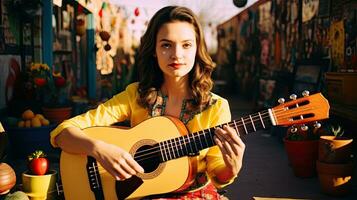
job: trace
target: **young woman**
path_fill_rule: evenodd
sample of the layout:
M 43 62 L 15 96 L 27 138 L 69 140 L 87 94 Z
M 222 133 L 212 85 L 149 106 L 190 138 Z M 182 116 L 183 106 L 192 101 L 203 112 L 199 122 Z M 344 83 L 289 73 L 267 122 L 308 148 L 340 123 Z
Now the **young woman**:
M 207 52 L 202 30 L 197 18 L 192 11 L 184 7 L 170 6 L 161 9 L 152 18 L 145 33 L 141 39 L 138 57 L 139 82 L 130 84 L 126 89 L 95 109 L 61 123 L 51 134 L 51 141 L 52 145 L 72 154 L 85 154 L 94 157 L 105 169 L 109 173 L 118 180 L 125 180 L 138 173 L 143 173 L 144 169 L 138 164 L 128 152 L 117 146 L 90 138 L 80 130 L 92 126 L 109 126 L 114 123 L 126 120 L 130 120 L 132 127 L 151 117 L 160 116 L 170 116 L 180 119 L 191 133 L 229 122 L 231 118 L 230 108 L 227 100 L 211 92 L 212 86 L 211 74 L 214 67 L 211 59 Z M 197 158 L 198 162 L 197 169 L 198 173 L 195 182 L 185 191 L 178 194 L 167 194 L 164 196 L 176 199 L 190 198 L 219 199 L 216 188 L 221 188 L 233 182 L 241 168 L 245 145 L 237 135 L 235 130 L 227 126 L 216 128 L 214 141 L 218 145 L 201 151 Z

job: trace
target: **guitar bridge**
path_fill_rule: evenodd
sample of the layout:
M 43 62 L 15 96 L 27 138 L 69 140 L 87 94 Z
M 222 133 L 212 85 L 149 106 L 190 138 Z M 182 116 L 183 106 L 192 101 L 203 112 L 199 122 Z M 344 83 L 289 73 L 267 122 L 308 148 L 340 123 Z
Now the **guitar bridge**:
M 94 194 L 96 198 L 95 198 L 96 200 L 103 199 L 104 199 L 104 196 L 102 188 L 101 180 L 99 172 L 98 167 L 96 160 L 92 157 L 91 156 L 87 156 L 87 162 L 86 166 L 89 184 L 91 189 Z

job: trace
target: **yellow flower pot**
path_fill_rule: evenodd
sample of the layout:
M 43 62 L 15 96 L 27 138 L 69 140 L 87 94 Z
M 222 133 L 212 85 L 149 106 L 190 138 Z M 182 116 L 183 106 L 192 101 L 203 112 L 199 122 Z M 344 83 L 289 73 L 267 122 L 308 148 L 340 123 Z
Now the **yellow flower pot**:
M 46 200 L 55 199 L 56 189 L 57 171 L 53 170 L 50 170 L 47 174 L 43 175 L 31 175 L 26 172 L 22 173 L 22 177 L 23 191 L 29 196 L 30 200 Z

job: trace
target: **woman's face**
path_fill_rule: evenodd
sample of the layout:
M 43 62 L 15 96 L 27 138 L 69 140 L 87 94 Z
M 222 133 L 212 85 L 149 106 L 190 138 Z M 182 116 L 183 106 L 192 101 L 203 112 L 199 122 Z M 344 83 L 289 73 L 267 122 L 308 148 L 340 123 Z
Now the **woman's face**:
M 195 59 L 197 47 L 196 40 L 196 35 L 194 30 L 194 26 L 190 23 L 177 21 L 164 24 L 159 30 L 157 35 L 156 42 L 156 48 L 155 55 L 157 58 L 160 69 L 163 71 L 165 79 L 168 78 L 179 78 L 187 76 L 193 67 L 195 63 Z

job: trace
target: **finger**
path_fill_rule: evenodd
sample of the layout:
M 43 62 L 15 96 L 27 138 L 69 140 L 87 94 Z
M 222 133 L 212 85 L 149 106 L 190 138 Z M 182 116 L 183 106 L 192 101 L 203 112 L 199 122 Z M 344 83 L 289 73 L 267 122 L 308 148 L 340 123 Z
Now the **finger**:
M 238 135 L 234 128 L 228 126 L 224 126 L 224 129 L 226 132 L 227 137 L 230 137 L 230 140 L 233 142 L 238 144 L 239 142 L 240 137 Z
M 132 175 L 135 175 L 136 173 L 136 171 L 128 164 L 126 160 L 122 159 L 118 162 L 120 166 L 120 167 L 128 173 Z
M 226 141 L 231 144 L 235 143 L 234 142 L 234 140 L 233 140 L 231 135 L 225 130 L 222 130 L 222 132 L 219 132 L 219 135 L 223 136 L 221 138 L 223 139 L 222 142 L 225 143 L 224 141 Z
M 225 129 L 227 131 L 226 136 L 230 138 L 231 139 L 226 139 L 230 142 L 233 152 L 237 155 L 239 155 L 242 148 L 244 152 L 245 146 L 245 145 L 241 139 L 237 134 L 233 128 L 227 126 Z
M 131 177 L 132 175 L 128 173 L 118 164 L 114 164 L 113 166 L 115 170 L 116 170 L 119 175 L 120 178 L 123 179 L 127 179 Z
M 110 166 L 102 165 L 103 168 L 117 180 L 121 180 L 123 178 L 121 178 L 119 173 L 113 168 L 115 167 Z
M 232 156 L 235 155 L 236 155 L 232 149 L 231 144 L 229 141 L 225 140 L 223 141 L 222 141 L 224 149 L 225 149 L 228 154 Z
M 135 170 L 136 173 L 144 173 L 144 169 L 134 160 L 130 154 L 126 154 L 124 157 L 126 158 L 126 161 L 130 167 L 134 170 Z
M 229 134 L 225 131 L 221 129 L 222 130 L 217 130 L 217 134 L 216 135 L 221 142 L 222 143 L 222 147 L 225 151 L 227 154 L 237 156 L 239 152 L 238 147 L 239 149 L 238 144 L 235 143 L 232 139 Z
M 223 146 L 223 145 L 221 141 L 218 137 L 214 137 L 214 139 L 217 145 L 220 149 L 223 155 L 226 155 L 227 154 L 226 150 Z

